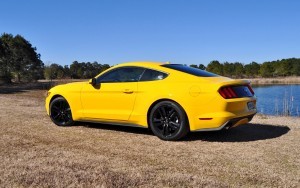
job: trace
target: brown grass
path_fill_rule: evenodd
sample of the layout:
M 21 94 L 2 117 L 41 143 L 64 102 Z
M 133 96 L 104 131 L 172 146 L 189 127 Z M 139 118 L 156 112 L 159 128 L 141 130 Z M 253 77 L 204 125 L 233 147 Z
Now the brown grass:
M 192 133 L 184 140 L 177 142 L 166 142 L 160 140 L 145 129 L 107 125 L 80 123 L 76 126 L 65 128 L 55 126 L 46 114 L 44 107 L 44 90 L 29 90 L 31 91 L 8 92 L 0 94 L 0 187 L 153 187 L 270 187 L 300 187 L 300 118 L 284 117 L 256 116 L 252 123 L 227 131 L 204 133 Z
M 253 85 L 264 85 L 281 84 L 300 84 L 300 76 L 296 76 L 292 77 L 283 77 L 267 78 L 257 78 L 247 79 L 250 80 Z

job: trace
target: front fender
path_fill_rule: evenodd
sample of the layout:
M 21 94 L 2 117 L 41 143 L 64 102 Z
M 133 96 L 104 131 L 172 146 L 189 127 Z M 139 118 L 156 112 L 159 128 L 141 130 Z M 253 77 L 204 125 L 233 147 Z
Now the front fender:
M 56 86 L 49 90 L 47 95 L 45 104 L 46 110 L 48 115 L 50 115 L 50 104 L 53 99 L 60 96 L 66 99 L 70 106 L 72 114 L 73 120 L 79 120 L 82 116 L 83 110 L 81 100 L 81 92 L 83 85 L 82 83 L 70 83 L 72 84 L 68 84 Z

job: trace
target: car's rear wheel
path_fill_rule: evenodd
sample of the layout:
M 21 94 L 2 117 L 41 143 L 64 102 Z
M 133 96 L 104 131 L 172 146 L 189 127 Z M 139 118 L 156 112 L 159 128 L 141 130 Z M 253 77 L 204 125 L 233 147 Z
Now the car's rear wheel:
M 189 127 L 187 118 L 185 113 L 181 106 L 180 107 L 177 103 L 170 101 L 162 101 L 154 105 L 154 106 L 151 110 L 148 118 L 149 125 L 154 134 L 163 140 L 168 140 L 170 141 L 177 140 L 185 136 L 186 136 L 189 131 Z
M 74 122 L 72 116 L 71 109 L 67 101 L 62 97 L 56 97 L 50 104 L 50 117 L 51 119 L 56 125 L 61 126 L 70 126 L 74 124 Z

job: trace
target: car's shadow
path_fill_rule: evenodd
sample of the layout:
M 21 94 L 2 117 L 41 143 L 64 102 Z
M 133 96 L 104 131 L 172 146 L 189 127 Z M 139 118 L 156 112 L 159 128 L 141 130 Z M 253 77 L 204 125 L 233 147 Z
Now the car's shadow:
M 195 141 L 199 140 L 211 142 L 246 142 L 262 140 L 271 139 L 276 138 L 288 133 L 290 130 L 290 128 L 286 126 L 278 126 L 263 124 L 254 124 L 250 123 L 248 124 L 242 125 L 238 127 L 227 130 L 216 131 L 206 132 L 191 132 L 183 139 L 180 141 Z M 90 128 L 110 130 L 117 131 L 132 133 L 137 134 L 150 135 L 154 136 L 152 132 L 148 129 L 133 127 L 128 127 L 113 125 L 100 124 L 88 123 L 78 123 L 78 126 L 84 126 Z
M 187 141 L 191 141 L 200 140 L 212 142 L 245 142 L 263 140 L 276 138 L 281 136 L 289 132 L 290 128 L 286 126 L 278 126 L 263 124 L 257 124 L 247 123 L 249 124 L 242 125 L 238 127 L 227 130 L 224 130 L 212 132 L 192 132 L 189 136 L 184 139 Z
M 151 130 L 147 128 L 137 127 L 124 126 L 118 125 L 105 124 L 99 123 L 92 123 L 82 122 L 78 122 L 74 125 L 77 126 L 81 126 L 89 128 L 98 129 L 109 130 L 123 132 L 138 134 L 150 135 L 154 135 L 153 134 Z

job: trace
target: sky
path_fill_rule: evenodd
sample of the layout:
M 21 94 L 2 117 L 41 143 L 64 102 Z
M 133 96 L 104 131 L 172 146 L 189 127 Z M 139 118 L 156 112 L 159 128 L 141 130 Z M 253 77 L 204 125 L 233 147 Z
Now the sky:
M 0 33 L 10 33 L 14 35 L 20 34 L 34 45 L 45 64 L 55 63 L 63 65 L 69 65 L 76 60 L 82 62 L 95 62 L 112 65 L 132 61 L 155 61 L 185 64 L 202 64 L 206 65 L 213 60 L 233 62 L 241 62 L 245 64 L 255 61 L 259 63 L 286 58 L 300 57 L 300 0 L 294 0 L 85 0 L 0 0 Z

